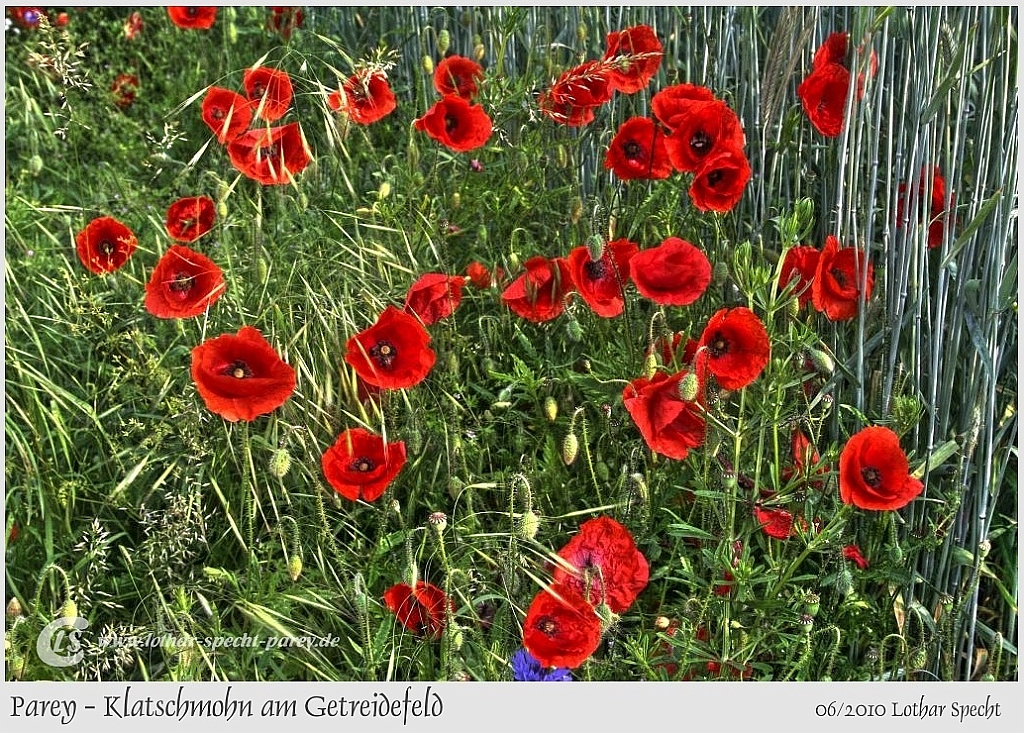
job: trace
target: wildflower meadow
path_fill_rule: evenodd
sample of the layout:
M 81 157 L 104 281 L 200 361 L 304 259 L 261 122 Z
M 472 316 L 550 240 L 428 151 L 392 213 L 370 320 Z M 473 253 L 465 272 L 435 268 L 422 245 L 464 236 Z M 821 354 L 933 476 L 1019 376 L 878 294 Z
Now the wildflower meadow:
M 7 680 L 318 681 L 970 681 L 1017 680 L 1018 26 L 1016 6 L 884 7 L 8 7 L 5 40 L 5 666 Z M 74 658 L 38 639 L 79 630 Z

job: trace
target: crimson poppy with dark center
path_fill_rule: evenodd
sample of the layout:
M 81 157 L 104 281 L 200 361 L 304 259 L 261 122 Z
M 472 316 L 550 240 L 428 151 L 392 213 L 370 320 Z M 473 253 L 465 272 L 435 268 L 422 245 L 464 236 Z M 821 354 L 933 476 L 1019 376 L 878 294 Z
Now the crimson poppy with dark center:
M 209 258 L 182 245 L 173 245 L 159 260 L 146 287 L 145 309 L 158 318 L 188 318 L 203 314 L 225 291 L 225 283 L 221 269 Z
M 749 163 L 741 150 L 734 148 L 725 148 L 705 158 L 696 172 L 689 191 L 690 197 L 697 209 L 704 211 L 728 212 L 738 203 L 752 174 Z
M 918 221 L 928 225 L 927 247 L 931 249 L 941 246 L 946 226 L 950 218 L 946 210 L 946 184 L 939 167 L 924 166 L 921 170 L 917 185 L 917 211 Z M 904 225 L 905 211 L 913 206 L 908 206 L 908 184 L 900 183 L 898 192 L 896 226 L 901 229 Z M 955 195 L 950 194 L 950 207 L 955 202 Z M 930 191 L 930 204 L 925 203 Z
M 673 131 L 664 142 L 670 164 L 678 171 L 692 173 L 697 172 L 708 158 L 721 151 L 732 150 L 740 154 L 745 143 L 745 137 L 737 114 L 725 102 L 716 99 L 709 101 L 693 101 L 681 103 L 678 110 L 667 124 Z
M 243 84 L 247 97 L 254 112 L 259 118 L 267 122 L 275 122 L 285 115 L 292 102 L 293 88 L 289 74 L 280 70 L 262 66 L 245 70 L 243 77 Z
M 700 338 L 696 360 L 698 370 L 707 369 L 723 388 L 730 390 L 740 389 L 752 383 L 760 374 L 770 359 L 770 341 L 764 325 L 754 312 L 744 306 L 720 310 L 711 317 Z
M 76 250 L 79 258 L 85 267 L 95 274 L 104 274 L 116 271 L 124 265 L 133 254 L 138 244 L 137 239 L 131 229 L 113 217 L 106 216 L 95 219 L 76 235 Z
M 596 607 L 604 601 L 613 613 L 621 614 L 627 610 L 647 585 L 649 578 L 649 566 L 647 560 L 637 547 L 631 533 L 622 525 L 610 517 L 599 517 L 583 523 L 578 533 L 557 554 L 566 564 L 556 564 L 553 577 L 555 583 L 571 586 Z
M 565 71 L 551 87 L 541 93 L 538 99 L 538 106 L 543 114 L 557 123 L 575 127 L 588 124 L 595 119 L 594 110 L 610 100 L 613 92 L 609 79 L 609 71 L 605 64 L 595 61 L 589 61 Z
M 461 302 L 463 289 L 466 281 L 464 277 L 447 275 L 442 273 L 425 273 L 409 288 L 404 307 L 405 311 L 418 317 L 424 326 L 428 326 L 451 315 Z
M 482 67 L 476 62 L 466 57 L 454 55 L 445 58 L 438 64 L 435 70 L 433 80 L 435 88 L 442 96 L 453 95 L 459 96 L 469 101 L 475 98 L 479 90 L 479 84 L 483 79 L 484 75 Z
M 167 210 L 165 226 L 168 233 L 172 239 L 182 242 L 192 242 L 208 232 L 212 227 L 216 214 L 214 201 L 206 196 L 180 198 L 170 205 Z
M 643 117 L 633 117 L 622 124 L 610 144 L 605 157 L 604 167 L 613 171 L 617 177 L 623 180 L 640 179 L 663 179 L 671 176 L 672 168 L 667 154 L 665 136 L 657 127 L 651 118 Z
M 693 303 L 703 295 L 711 281 L 712 269 L 709 261 L 704 253 L 691 243 L 676 237 L 668 237 L 657 246 L 637 253 L 630 261 L 630 277 L 642 296 L 660 305 L 684 306 Z
M 813 71 L 798 85 L 797 92 L 809 121 L 818 132 L 827 137 L 838 137 L 844 128 L 846 104 L 850 83 L 850 72 L 843 66 L 837 63 L 828 63 Z
M 866 285 L 863 295 L 865 300 L 870 299 L 874 281 L 872 264 L 865 261 L 863 253 L 854 247 L 840 249 L 838 238 L 829 234 L 819 257 L 817 269 L 812 284 L 812 302 L 818 312 L 824 312 L 829 320 L 836 321 L 852 319 L 858 314 L 861 297 L 862 274 L 866 265 Z
M 818 248 L 807 246 L 795 246 L 786 251 L 781 268 L 778 282 L 779 290 L 784 289 L 792 284 L 793 294 L 797 295 L 799 304 L 801 308 L 812 300 L 812 282 L 817 270 L 817 266 L 820 255 Z
M 354 74 L 341 83 L 340 89 L 332 92 L 328 98 L 328 104 L 331 109 L 344 114 L 355 123 L 365 125 L 378 121 L 395 110 L 397 106 L 397 100 L 383 72 L 367 69 Z
M 623 389 L 624 405 L 651 451 L 672 459 L 679 460 L 685 459 L 691 449 L 698 447 L 704 443 L 706 426 L 699 400 L 695 401 L 684 400 L 680 394 L 680 381 L 689 373 L 684 370 L 670 376 L 658 371 L 649 379 L 642 377 L 636 379 Z M 698 396 L 702 392 L 698 384 Z
M 492 124 L 490 118 L 481 106 L 472 104 L 458 95 L 448 95 L 434 104 L 423 116 L 414 121 L 414 128 L 426 133 L 432 138 L 456 152 L 466 152 L 483 146 L 492 135 Z
M 189 29 L 210 29 L 215 22 L 218 8 L 209 6 L 168 6 L 167 12 L 170 19 L 178 28 Z
M 295 370 L 283 360 L 255 327 L 245 326 L 235 334 L 225 334 L 204 342 L 192 350 L 191 374 L 201 398 L 209 410 L 232 422 L 240 420 L 251 421 L 262 415 L 268 414 L 285 403 L 294 391 L 296 384 Z
M 281 185 L 293 182 L 295 174 L 302 171 L 311 161 L 311 156 L 298 123 L 291 123 L 282 127 L 258 128 L 244 133 L 230 141 L 227 148 L 230 159 L 235 168 L 248 177 L 264 185 Z
M 252 119 L 253 112 L 247 100 L 242 96 L 228 89 L 217 87 L 210 87 L 202 103 L 202 117 L 204 122 L 216 136 L 219 143 L 224 144 L 246 131 Z
M 612 89 L 625 94 L 630 94 L 640 91 L 646 87 L 657 72 L 663 57 L 662 45 L 651 27 L 644 25 L 638 25 L 623 30 L 608 33 L 606 39 L 606 51 L 603 59 L 608 69 L 609 84 Z
M 616 317 L 624 311 L 624 299 L 623 286 L 628 281 L 629 265 L 630 260 L 638 251 L 638 245 L 625 239 L 618 239 L 606 244 L 602 256 L 594 261 L 588 247 L 582 246 L 573 249 L 568 256 L 568 264 L 577 290 L 593 311 L 601 317 Z
M 355 369 L 357 374 L 369 384 L 386 389 L 412 388 L 424 380 L 436 362 L 436 353 L 429 347 L 430 337 L 417 318 L 389 305 L 379 317 L 374 325 L 347 340 L 345 360 Z
M 509 285 L 502 293 L 501 300 L 516 314 L 533 322 L 538 323 L 552 320 L 563 312 L 565 296 L 576 289 L 571 270 L 567 261 L 563 258 L 548 259 L 541 256 L 529 258 L 524 264 L 526 271 Z
M 372 502 L 379 498 L 403 468 L 407 460 L 406 445 L 401 441 L 386 443 L 383 438 L 360 428 L 353 428 L 344 431 L 322 455 L 322 467 L 325 477 L 334 490 L 347 499 L 354 501 L 361 499 L 367 502 Z
M 923 492 L 923 483 L 909 474 L 909 462 L 899 443 L 899 437 L 889 427 L 873 426 L 863 429 L 849 439 L 840 454 L 839 465 L 840 496 L 843 502 L 865 510 L 884 511 L 901 509 Z
M 384 603 L 405 627 L 417 635 L 435 640 L 440 638 L 447 622 L 447 614 L 454 611 L 454 605 L 441 588 L 421 580 L 413 587 L 403 583 L 394 585 L 384 593 Z
M 545 667 L 561 667 L 573 669 L 579 666 L 595 652 L 601 640 L 601 623 L 592 605 L 575 588 L 564 583 L 556 583 L 538 592 L 529 606 L 523 625 L 523 647 Z

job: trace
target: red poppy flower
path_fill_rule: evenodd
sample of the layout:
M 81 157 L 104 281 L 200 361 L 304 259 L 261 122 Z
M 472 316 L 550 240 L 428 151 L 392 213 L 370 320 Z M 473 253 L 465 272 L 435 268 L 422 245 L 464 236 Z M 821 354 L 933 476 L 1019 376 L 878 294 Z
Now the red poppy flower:
M 699 367 L 707 369 L 723 388 L 730 390 L 740 389 L 752 383 L 760 374 L 770 359 L 770 343 L 766 329 L 755 313 L 745 306 L 720 310 L 711 317 L 700 338 L 697 359 Z
M 820 252 L 816 248 L 808 246 L 797 246 L 791 248 L 787 251 L 783 260 L 778 283 L 780 290 L 795 281 L 793 292 L 798 298 L 800 307 L 805 306 L 812 298 L 811 286 L 816 273 Z
M 740 154 L 746 140 L 737 114 L 725 102 L 716 99 L 709 101 L 688 101 L 679 105 L 679 111 L 668 121 L 673 133 L 665 140 L 666 151 L 671 165 L 678 171 L 691 173 L 699 171 L 706 160 L 723 151 L 732 150 Z
M 852 544 L 844 547 L 843 552 L 844 558 L 853 561 L 859 569 L 866 569 L 869 567 L 869 563 L 867 559 L 863 557 L 859 546 Z
M 923 483 L 909 475 L 909 462 L 899 443 L 899 439 L 895 432 L 886 427 L 875 426 L 865 428 L 850 438 L 840 454 L 839 477 L 841 499 L 844 503 L 868 510 L 883 511 L 901 509 L 923 492 Z
M 476 96 L 479 90 L 478 83 L 483 80 L 483 69 L 478 63 L 471 59 L 462 56 L 454 55 L 443 59 L 436 68 L 433 79 L 435 88 L 442 96 L 455 95 L 470 101 Z
M 622 124 L 611 142 L 604 161 L 604 167 L 613 171 L 617 177 L 623 180 L 640 179 L 663 179 L 671 176 L 672 168 L 666 150 L 666 142 L 664 134 L 659 130 L 651 118 L 643 117 L 633 117 Z
M 662 45 L 653 30 L 647 25 L 639 25 L 620 31 L 611 32 L 606 36 L 607 49 L 603 58 L 609 69 L 609 84 L 612 89 L 627 94 L 635 93 L 645 88 L 658 70 L 663 56 Z
M 352 121 L 358 124 L 368 125 L 381 119 L 395 110 L 397 106 L 397 101 L 384 73 L 379 71 L 363 70 L 351 76 L 342 83 L 340 90 L 336 90 L 329 95 L 328 104 L 332 110 L 345 113 Z
M 553 85 L 539 96 L 538 103 L 541 112 L 557 123 L 575 127 L 588 124 L 595 119 L 594 109 L 609 101 L 614 91 L 610 84 L 608 67 L 596 61 L 588 61 L 563 73 Z
M 568 256 L 568 263 L 573 281 L 579 293 L 595 313 L 602 317 L 614 317 L 620 315 L 624 309 L 623 284 L 628 281 L 629 265 L 630 260 L 638 251 L 638 245 L 625 239 L 618 239 L 606 244 L 601 259 L 592 260 L 588 247 L 582 246 L 573 249 Z
M 728 212 L 736 205 L 742 196 L 745 187 L 751 178 L 752 172 L 748 162 L 741 150 L 728 148 L 706 157 L 695 175 L 689 191 L 691 199 L 696 207 L 702 211 Z
M 802 430 L 798 427 L 793 430 L 791 442 L 791 452 L 793 460 L 792 466 L 786 466 L 783 470 L 781 476 L 784 481 L 790 481 L 794 475 L 808 477 L 812 472 L 816 475 L 821 475 L 828 472 L 828 466 L 820 464 L 821 459 L 814 445 Z M 811 486 L 818 489 L 823 487 L 824 481 L 819 479 L 811 482 Z
M 403 625 L 415 634 L 436 640 L 440 638 L 447 621 L 447 613 L 454 610 L 453 602 L 448 599 L 443 590 L 423 580 L 416 582 L 415 588 L 403 583 L 395 585 L 388 589 L 383 596 L 385 603 Z
M 213 200 L 206 196 L 180 198 L 168 207 L 165 226 L 172 239 L 182 242 L 193 242 L 211 229 L 215 218 L 215 206 Z
M 423 116 L 414 121 L 415 129 L 425 132 L 432 138 L 457 152 L 466 152 L 483 146 L 492 135 L 492 122 L 481 106 L 472 104 L 461 97 L 454 95 L 448 95 L 434 104 Z
M 557 553 L 570 567 L 560 564 L 556 565 L 553 577 L 555 583 L 570 586 L 597 607 L 603 600 L 615 614 L 624 613 L 648 584 L 649 576 L 649 565 L 642 553 L 638 550 L 631 534 L 625 527 L 610 517 L 598 517 L 582 524 L 579 533 Z
M 689 450 L 702 445 L 705 437 L 705 421 L 698 403 L 683 400 L 679 393 L 679 383 L 688 372 L 682 371 L 670 376 L 658 371 L 650 380 L 641 376 L 623 389 L 624 405 L 651 451 L 669 458 L 679 460 L 685 459 Z
M 133 254 L 137 246 L 137 240 L 132 230 L 114 218 L 107 216 L 94 219 L 76 236 L 77 254 L 87 269 L 96 274 L 112 273 L 122 267 Z
M 764 532 L 771 537 L 784 540 L 792 536 L 794 520 L 793 515 L 786 510 L 757 506 L 754 511 L 755 517 Z
M 421 276 L 409 289 L 405 303 L 405 312 L 417 316 L 425 326 L 431 325 L 453 313 L 461 301 L 465 278 L 438 273 L 428 273 Z
M 467 266 L 466 271 L 466 276 L 474 287 L 478 289 L 487 289 L 502 279 L 504 274 L 502 268 L 496 267 L 493 272 L 480 262 L 474 261 Z
M 207 6 L 168 6 L 167 11 L 170 20 L 177 26 L 184 29 L 209 29 L 214 24 L 218 8 Z
M 523 647 L 544 667 L 560 667 L 573 669 L 579 666 L 595 652 L 600 642 L 601 630 L 600 620 L 590 603 L 574 588 L 565 584 L 554 584 L 538 592 L 531 603 L 524 621 Z
M 271 14 L 267 21 L 267 28 L 272 32 L 279 33 L 284 40 L 289 40 L 293 30 L 302 26 L 304 21 L 304 12 L 301 7 L 285 6 L 270 6 Z
M 413 387 L 423 381 L 436 362 L 436 353 L 429 347 L 430 336 L 415 317 L 399 310 L 393 306 L 388 306 L 379 317 L 374 325 L 347 340 L 345 359 L 365 381 L 372 385 L 386 389 L 397 389 Z
M 210 87 L 202 102 L 202 119 L 217 137 L 218 142 L 223 144 L 232 140 L 244 132 L 248 127 L 252 119 L 252 110 L 247 100 L 240 95 L 228 89 L 217 87 Z
M 830 62 L 811 72 L 797 88 L 797 93 L 811 123 L 816 130 L 827 137 L 838 137 L 843 129 L 846 104 L 850 83 L 850 72 L 842 65 Z
M 502 301 L 518 315 L 536 323 L 552 320 L 564 311 L 564 297 L 575 289 L 571 270 L 566 260 L 562 258 L 548 259 L 541 256 L 529 258 L 524 264 L 526 272 L 510 284 L 504 291 L 501 297 Z
M 822 45 L 816 51 L 812 61 L 812 70 L 816 70 L 831 64 L 838 64 L 849 70 L 850 66 L 847 56 L 849 33 L 840 31 L 830 34 Z M 870 64 L 870 75 L 874 75 L 877 71 L 877 55 L 872 50 Z M 859 87 L 857 92 L 858 100 L 863 96 L 863 77 L 858 80 Z
M 930 169 L 926 166 L 921 169 L 918 185 L 918 219 L 922 222 L 928 222 L 928 248 L 937 248 L 941 245 L 948 218 L 946 211 L 946 185 L 940 170 L 937 166 Z M 904 222 L 904 214 L 908 201 L 908 184 L 901 183 L 898 190 L 897 213 L 897 227 L 902 229 Z M 928 188 L 931 190 L 930 205 L 924 204 Z M 950 205 L 955 200 L 955 196 L 950 194 Z M 927 181 L 929 174 L 932 180 Z
M 140 13 L 136 11 L 130 14 L 123 26 L 123 32 L 126 39 L 132 41 L 141 33 L 144 27 L 144 22 Z
M 132 74 L 128 74 L 122 73 L 117 76 L 112 84 L 110 91 L 114 98 L 114 102 L 120 109 L 126 109 L 132 105 L 136 98 L 136 94 L 140 86 L 138 77 Z
M 662 89 L 651 98 L 651 106 L 654 116 L 671 131 L 675 131 L 673 121 L 681 121 L 683 116 L 694 102 L 710 102 L 715 100 L 713 92 L 706 87 L 690 84 L 677 84 Z
M 293 88 L 289 75 L 281 70 L 261 66 L 247 69 L 243 76 L 243 84 L 247 98 L 256 115 L 265 122 L 275 122 L 285 115 L 292 102 Z
M 360 499 L 371 503 L 379 498 L 405 465 L 407 458 L 405 443 L 400 441 L 387 443 L 379 436 L 360 428 L 353 428 L 344 431 L 322 457 L 322 468 L 327 481 L 341 496 L 353 501 Z
M 230 141 L 227 148 L 232 164 L 244 175 L 264 185 L 280 185 L 292 182 L 295 174 L 300 172 L 311 162 L 311 157 L 298 122 L 279 127 L 253 129 L 242 134 Z
M 658 304 L 682 306 L 691 304 L 701 297 L 711 282 L 712 268 L 705 254 L 694 245 L 677 237 L 667 237 L 660 245 L 637 253 L 630 261 L 630 277 L 641 295 Z
M 829 234 L 819 258 L 818 265 L 812 284 L 812 303 L 819 312 L 825 312 L 828 319 L 834 321 L 847 320 L 856 317 L 861 299 L 860 288 L 864 255 L 855 248 L 845 248 L 840 250 L 838 239 Z M 863 300 L 870 298 L 873 286 L 873 266 L 867 261 L 867 281 Z
M 285 403 L 294 391 L 296 383 L 295 370 L 282 359 L 256 328 L 245 325 L 236 335 L 226 334 L 206 341 L 192 350 L 191 374 L 200 395 L 208 409 L 231 422 L 240 420 L 251 421 L 259 416 L 268 414 Z
M 148 312 L 159 318 L 188 318 L 204 313 L 225 291 L 225 283 L 221 269 L 209 258 L 182 245 L 173 245 L 159 260 L 146 287 L 145 307 Z

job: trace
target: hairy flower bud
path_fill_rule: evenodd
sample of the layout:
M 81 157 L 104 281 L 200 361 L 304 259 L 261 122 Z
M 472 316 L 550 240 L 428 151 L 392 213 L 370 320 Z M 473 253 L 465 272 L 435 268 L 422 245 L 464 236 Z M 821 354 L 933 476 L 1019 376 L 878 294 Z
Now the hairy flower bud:
M 549 422 L 553 422 L 557 419 L 558 413 L 558 404 L 554 397 L 548 395 L 544 400 L 543 407 L 544 415 Z
M 68 598 L 65 601 L 60 610 L 60 617 L 66 620 L 64 628 L 70 630 L 74 628 L 72 621 L 78 617 L 78 609 L 77 605 L 72 599 Z
M 680 396 L 684 401 L 691 402 L 696 399 L 699 391 L 699 381 L 695 372 L 689 372 L 678 382 L 678 391 Z
M 830 355 L 823 351 L 811 348 L 806 348 L 805 352 L 807 360 L 818 374 L 825 377 L 831 377 L 835 369 L 835 365 Z
M 516 520 L 514 527 L 515 535 L 521 540 L 531 540 L 535 538 L 539 529 L 540 520 L 537 514 L 531 510 L 525 513 Z
M 591 261 L 597 262 L 602 259 L 605 249 L 605 242 L 602 236 L 598 234 L 594 234 L 588 238 L 586 244 Z
M 450 46 L 450 34 L 447 29 L 443 29 L 437 34 L 436 48 L 439 56 L 444 57 Z
M 281 479 L 287 474 L 290 468 L 292 460 L 289 453 L 286 449 L 282 448 L 275 451 L 271 456 L 268 467 L 269 473 L 276 478 Z
M 303 563 L 301 557 L 297 554 L 293 554 L 288 561 L 288 572 L 289 576 L 293 582 L 297 581 L 301 574 L 303 567 Z
M 562 458 L 567 467 L 575 461 L 578 454 L 579 446 L 579 442 L 576 435 L 570 432 L 566 435 L 562 445 Z
M 421 61 L 422 68 L 425 74 L 430 75 L 434 74 L 434 63 L 432 59 L 429 55 L 424 55 Z

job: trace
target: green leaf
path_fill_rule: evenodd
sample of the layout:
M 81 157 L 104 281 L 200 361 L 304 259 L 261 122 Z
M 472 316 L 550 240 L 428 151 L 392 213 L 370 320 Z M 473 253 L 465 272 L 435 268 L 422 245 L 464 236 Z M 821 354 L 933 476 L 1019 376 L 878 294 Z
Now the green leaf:
M 981 226 L 991 214 L 1002 197 L 1003 191 L 1001 187 L 981 206 L 978 212 L 957 238 L 944 258 L 940 266 L 942 268 L 948 267 L 953 259 L 966 245 L 971 237 Z

